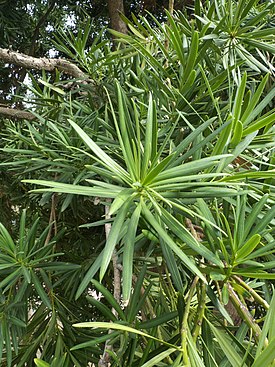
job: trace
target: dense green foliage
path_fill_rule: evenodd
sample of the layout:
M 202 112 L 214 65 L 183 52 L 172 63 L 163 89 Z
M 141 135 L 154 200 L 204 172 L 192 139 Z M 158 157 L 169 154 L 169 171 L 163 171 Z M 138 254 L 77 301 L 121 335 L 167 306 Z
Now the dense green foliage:
M 55 49 L 78 65 L 88 75 L 86 80 L 69 80 L 57 71 L 53 74 L 29 74 L 30 82 L 21 91 L 22 102 L 37 116 L 33 121 L 2 120 L 1 125 L 1 176 L 0 274 L 0 356 L 2 366 L 82 367 L 99 361 L 107 346 L 112 366 L 176 366 L 207 367 L 274 366 L 275 356 L 274 299 L 273 295 L 275 255 L 274 115 L 274 66 L 274 2 L 208 0 L 203 5 L 196 1 L 192 17 L 183 12 L 165 15 L 166 22 L 152 16 L 125 19 L 129 29 L 128 35 L 112 33 L 120 41 L 116 50 L 111 50 L 110 41 L 101 34 L 94 35 L 93 23 L 85 19 L 77 30 L 59 30 L 51 41 Z M 115 270 L 121 271 L 121 296 L 119 301 L 113 294 Z M 111 230 L 106 240 L 108 225 Z

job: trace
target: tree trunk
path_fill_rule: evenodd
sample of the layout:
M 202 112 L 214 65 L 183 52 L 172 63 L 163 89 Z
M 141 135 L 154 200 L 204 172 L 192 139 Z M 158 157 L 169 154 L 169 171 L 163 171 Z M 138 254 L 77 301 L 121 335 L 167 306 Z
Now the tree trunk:
M 120 13 L 124 14 L 124 7 L 123 0 L 108 0 L 109 17 L 110 17 L 111 28 L 115 30 L 122 33 L 127 34 L 127 27 L 125 23 L 123 21 L 120 16 Z

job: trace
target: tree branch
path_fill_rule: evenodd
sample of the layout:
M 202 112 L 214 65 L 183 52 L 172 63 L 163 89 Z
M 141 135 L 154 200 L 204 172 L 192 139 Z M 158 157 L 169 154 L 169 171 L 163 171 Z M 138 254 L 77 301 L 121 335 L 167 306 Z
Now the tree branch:
M 0 105 L 0 115 L 1 115 L 10 119 L 25 119 L 31 121 L 35 119 L 37 117 L 30 112 L 18 109 L 16 109 L 5 107 L 1 107 Z
M 76 78 L 81 78 L 87 80 L 87 75 L 77 66 L 70 62 L 66 60 L 53 58 L 54 59 L 44 58 L 37 58 L 21 53 L 17 52 L 7 49 L 0 48 L 0 59 L 4 62 L 13 64 L 29 69 L 44 70 L 49 71 L 53 71 L 57 69 L 63 72 Z

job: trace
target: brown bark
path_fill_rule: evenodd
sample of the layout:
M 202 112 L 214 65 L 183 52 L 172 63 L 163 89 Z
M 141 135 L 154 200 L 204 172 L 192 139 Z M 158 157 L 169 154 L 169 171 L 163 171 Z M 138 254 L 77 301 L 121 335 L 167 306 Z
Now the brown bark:
M 51 72 L 56 69 L 76 78 L 87 79 L 87 75 L 75 65 L 68 61 L 63 59 L 49 58 L 37 58 L 21 53 L 17 52 L 7 49 L 0 48 L 0 60 L 6 63 L 9 63 L 29 69 L 33 69 L 51 71 Z
M 13 119 L 11 120 L 18 119 L 23 119 L 31 121 L 35 119 L 36 117 L 30 112 L 18 109 L 15 109 L 7 107 L 1 107 L 0 105 L 0 115 L 1 115 L 9 119 Z
M 125 23 L 123 21 L 120 16 L 120 13 L 124 15 L 124 5 L 123 0 L 108 0 L 108 6 L 111 28 L 117 31 L 122 33 L 127 34 L 127 27 Z

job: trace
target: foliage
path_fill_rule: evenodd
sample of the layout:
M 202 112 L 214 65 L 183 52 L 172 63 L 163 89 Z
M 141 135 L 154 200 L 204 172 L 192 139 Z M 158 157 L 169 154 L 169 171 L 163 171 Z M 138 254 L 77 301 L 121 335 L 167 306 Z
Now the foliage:
M 0 227 L 1 355 L 3 366 L 82 366 L 97 362 L 107 349 L 113 366 L 254 366 L 274 366 L 274 321 L 275 299 L 273 295 L 275 252 L 274 225 L 275 221 L 274 188 L 274 109 L 272 105 L 274 73 L 271 61 L 274 51 L 272 24 L 273 2 L 216 1 L 195 2 L 194 17 L 190 19 L 185 13 L 166 14 L 168 21 L 163 23 L 153 16 L 125 19 L 129 29 L 128 36 L 112 32 L 121 42 L 116 51 L 111 51 L 108 42 L 99 37 L 88 43 L 92 28 L 89 22 L 78 33 L 62 31 L 55 36 L 55 47 L 89 74 L 89 81 L 71 80 L 69 84 L 59 72 L 49 76 L 43 72 L 40 79 L 30 74 L 28 102 L 37 117 L 35 121 L 5 121 L 1 153 L 1 168 L 10 182 L 17 186 L 18 194 L 9 193 L 11 214 Z M 111 261 L 115 250 L 122 276 L 122 299 L 113 296 L 115 263 Z M 104 227 L 111 225 L 111 230 L 106 239 Z

